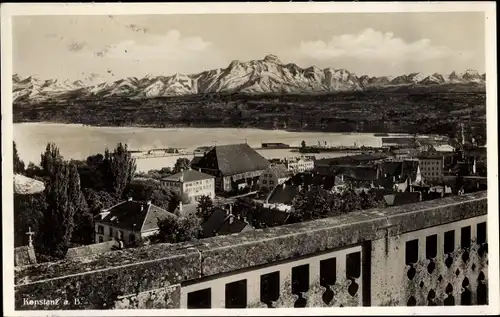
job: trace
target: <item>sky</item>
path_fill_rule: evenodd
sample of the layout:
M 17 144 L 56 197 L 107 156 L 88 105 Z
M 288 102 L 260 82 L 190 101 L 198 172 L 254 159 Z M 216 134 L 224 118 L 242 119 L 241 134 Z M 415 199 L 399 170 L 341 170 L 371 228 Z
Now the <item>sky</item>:
M 13 71 L 22 77 L 37 76 L 46 79 L 93 80 L 112 80 L 130 76 L 192 74 L 215 68 L 226 68 L 232 60 L 246 61 L 264 58 L 267 54 L 274 54 L 284 63 L 295 63 L 304 68 L 309 66 L 343 68 L 360 75 L 381 76 L 417 72 L 429 74 L 475 69 L 481 73 L 485 72 L 485 21 L 483 12 L 450 12 L 434 13 L 425 12 L 421 13 L 335 13 L 307 14 L 301 13 L 279 14 L 130 15 L 56 16 L 13 16 Z

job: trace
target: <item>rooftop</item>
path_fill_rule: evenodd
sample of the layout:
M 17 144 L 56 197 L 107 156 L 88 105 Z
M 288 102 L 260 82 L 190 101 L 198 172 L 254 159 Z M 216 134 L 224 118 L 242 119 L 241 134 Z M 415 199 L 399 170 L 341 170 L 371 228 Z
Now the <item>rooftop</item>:
M 282 178 L 291 176 L 293 174 L 289 171 L 288 171 L 284 164 L 271 164 L 269 167 L 270 172 L 274 174 L 277 178 Z
M 186 170 L 181 172 L 171 175 L 162 179 L 162 180 L 166 181 L 185 182 L 192 182 L 202 180 L 211 179 L 215 177 L 195 170 Z
M 130 200 L 118 204 L 106 210 L 109 212 L 102 220 L 96 220 L 96 222 L 107 224 L 114 227 L 137 232 L 142 232 L 158 229 L 158 220 L 169 215 L 176 216 L 161 208 L 147 202 L 134 201 Z
M 204 167 L 206 164 L 210 166 L 213 158 L 215 157 L 217 168 L 222 174 L 226 176 L 248 172 L 264 170 L 270 165 L 270 162 L 253 149 L 247 144 L 231 144 L 229 145 L 218 145 L 213 148 L 198 162 L 197 166 Z

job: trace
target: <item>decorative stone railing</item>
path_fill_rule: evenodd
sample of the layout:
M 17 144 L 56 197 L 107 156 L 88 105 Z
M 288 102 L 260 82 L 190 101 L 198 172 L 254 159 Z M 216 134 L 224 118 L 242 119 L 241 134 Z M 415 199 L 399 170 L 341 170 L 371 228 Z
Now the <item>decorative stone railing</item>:
M 479 192 L 473 194 L 451 197 L 390 208 L 360 211 L 341 216 L 201 240 L 196 242 L 171 245 L 163 244 L 106 253 L 95 257 L 49 264 L 41 264 L 15 268 L 15 305 L 17 310 L 48 309 L 60 309 L 207 308 L 376 306 L 451 305 L 487 304 L 487 289 L 488 272 L 486 224 L 487 216 L 487 192 Z

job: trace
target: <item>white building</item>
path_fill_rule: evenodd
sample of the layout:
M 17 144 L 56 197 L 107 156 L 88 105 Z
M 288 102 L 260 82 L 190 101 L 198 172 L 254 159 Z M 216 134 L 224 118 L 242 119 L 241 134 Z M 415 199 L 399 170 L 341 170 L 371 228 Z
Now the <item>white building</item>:
M 264 191 L 270 190 L 274 188 L 275 186 L 283 184 L 287 180 L 291 177 L 291 172 L 287 170 L 284 164 L 272 164 L 259 176 L 259 188 Z
M 306 171 L 310 171 L 314 169 L 314 161 L 312 158 L 308 157 L 299 157 L 301 158 L 289 159 L 284 159 L 283 163 L 289 171 L 291 171 L 296 174 L 297 173 L 301 173 Z
M 161 180 L 162 184 L 175 193 L 182 199 L 185 204 L 192 204 L 197 202 L 201 196 L 208 196 L 213 199 L 215 196 L 215 177 L 195 170 L 187 170 L 167 177 Z
M 439 180 L 443 178 L 443 173 L 444 159 L 442 155 L 427 155 L 423 156 L 419 156 L 418 158 L 420 170 L 421 174 L 424 179 L 431 180 Z
M 158 220 L 170 216 L 177 217 L 169 212 L 148 202 L 141 202 L 130 199 L 113 206 L 108 209 L 104 209 L 95 219 L 95 243 L 101 243 L 106 241 L 115 240 L 125 244 L 131 244 L 140 241 L 146 237 L 156 234 L 158 231 Z

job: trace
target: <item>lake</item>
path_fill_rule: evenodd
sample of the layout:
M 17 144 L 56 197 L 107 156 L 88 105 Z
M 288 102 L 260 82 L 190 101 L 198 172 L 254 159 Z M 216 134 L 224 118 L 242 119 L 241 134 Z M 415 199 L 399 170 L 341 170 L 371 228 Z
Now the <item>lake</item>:
M 279 130 L 246 129 L 228 128 L 153 128 L 131 127 L 105 127 L 85 126 L 76 124 L 34 123 L 15 123 L 13 127 L 13 132 L 20 157 L 27 165 L 30 161 L 36 164 L 40 164 L 40 155 L 45 149 L 48 142 L 54 142 L 60 149 L 62 155 L 67 159 L 84 159 L 90 155 L 98 153 L 103 153 L 106 147 L 112 149 L 120 142 L 128 144 L 130 150 L 147 150 L 155 148 L 165 148 L 169 147 L 184 148 L 191 151 L 200 146 L 230 144 L 247 142 L 251 146 L 256 148 L 261 147 L 261 142 L 278 142 L 288 144 L 292 146 L 299 146 L 303 139 L 309 145 L 316 145 L 320 142 L 338 146 L 343 145 L 347 146 L 355 144 L 369 146 L 381 146 L 381 137 L 376 137 L 371 133 L 343 134 L 339 133 L 305 132 L 291 132 Z M 185 157 L 192 159 L 192 155 L 141 159 L 137 160 L 137 171 L 145 171 L 173 166 L 178 157 Z M 294 153 L 287 149 L 268 149 L 257 151 L 268 159 L 272 158 L 297 156 L 298 153 Z M 333 152 L 329 153 L 313 154 L 318 158 L 344 156 L 348 153 Z

